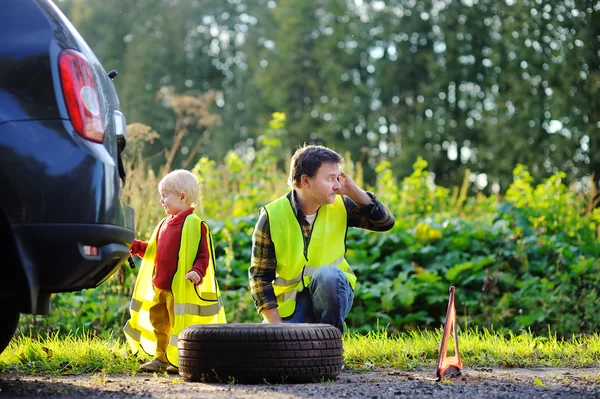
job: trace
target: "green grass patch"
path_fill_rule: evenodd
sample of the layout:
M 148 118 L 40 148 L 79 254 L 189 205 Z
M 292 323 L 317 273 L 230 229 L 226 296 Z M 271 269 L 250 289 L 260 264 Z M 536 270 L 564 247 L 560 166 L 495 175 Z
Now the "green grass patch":
M 60 336 L 56 334 L 45 338 L 36 339 L 24 336 L 15 338 L 0 356 L 0 372 L 12 371 L 28 374 L 74 375 L 85 373 L 122 373 L 133 374 L 137 373 L 139 366 L 138 358 L 131 353 L 127 344 L 121 339 L 106 339 L 94 336 L 90 334 Z M 149 359 L 145 355 L 142 359 Z
M 548 337 L 536 336 L 527 332 L 516 335 L 511 333 L 506 336 L 487 330 L 471 330 L 466 332 L 459 332 L 459 350 L 464 367 L 587 367 L 600 364 L 600 338 L 598 334 L 566 340 L 558 339 L 556 335 L 548 334 Z M 352 368 L 365 369 L 376 367 L 388 367 L 409 370 L 436 366 L 442 335 L 442 329 L 434 331 L 409 332 L 390 336 L 385 332 L 374 332 L 364 335 L 350 333 L 344 335 L 344 353 L 346 365 Z M 453 340 L 448 346 L 448 354 L 453 355 Z
M 40 339 L 25 337 L 16 338 L 0 356 L 0 372 L 12 371 L 28 374 L 72 375 L 86 373 L 119 374 L 136 374 L 139 366 L 138 357 L 131 354 L 128 345 L 121 339 L 106 339 L 84 334 L 60 338 L 56 335 Z M 600 336 L 596 334 L 584 337 L 574 337 L 569 340 L 557 339 L 556 335 L 536 336 L 528 332 L 504 335 L 494 331 L 476 329 L 459 333 L 459 349 L 464 367 L 588 367 L 600 364 Z M 344 335 L 344 361 L 349 370 L 360 371 L 375 368 L 394 368 L 407 370 L 436 367 L 442 333 L 441 329 L 433 331 L 419 331 L 390 335 L 383 331 L 366 334 L 348 333 Z M 454 347 L 451 340 L 449 348 Z M 148 360 L 144 354 L 142 360 Z

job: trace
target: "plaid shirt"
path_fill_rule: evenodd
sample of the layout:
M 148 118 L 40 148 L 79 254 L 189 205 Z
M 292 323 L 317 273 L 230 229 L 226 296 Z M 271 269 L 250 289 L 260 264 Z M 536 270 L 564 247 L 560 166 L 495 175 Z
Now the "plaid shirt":
M 251 291 L 258 313 L 266 309 L 278 307 L 272 284 L 276 277 L 276 269 L 277 263 L 274 245 L 271 239 L 268 215 L 263 207 L 261 209 L 260 215 L 253 234 L 252 243 L 252 252 L 251 265 L 249 269 L 249 278 Z M 387 231 L 393 227 L 395 220 L 389 209 L 378 200 L 374 194 L 366 192 L 373 200 L 368 204 L 357 204 L 347 196 L 343 198 L 347 213 L 347 227 L 356 227 L 373 231 Z M 295 212 L 303 233 L 305 252 L 307 249 L 312 225 L 307 221 L 295 198 L 295 191 L 292 190 L 287 196 Z

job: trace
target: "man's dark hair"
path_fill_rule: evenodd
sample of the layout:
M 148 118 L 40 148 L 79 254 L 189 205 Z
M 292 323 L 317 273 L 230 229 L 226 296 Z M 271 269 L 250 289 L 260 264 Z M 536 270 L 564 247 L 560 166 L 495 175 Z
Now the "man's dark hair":
M 336 152 L 326 147 L 314 145 L 304 145 L 296 150 L 291 159 L 290 172 L 288 183 L 294 187 L 301 187 L 301 176 L 305 174 L 310 177 L 314 176 L 323 163 L 342 164 L 344 159 Z

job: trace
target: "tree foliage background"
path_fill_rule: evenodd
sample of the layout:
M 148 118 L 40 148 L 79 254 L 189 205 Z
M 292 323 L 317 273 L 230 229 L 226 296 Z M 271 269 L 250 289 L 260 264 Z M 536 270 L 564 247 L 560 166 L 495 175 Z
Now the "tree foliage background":
M 188 159 L 199 135 L 205 136 L 192 164 L 203 155 L 219 160 L 232 147 L 242 156 L 252 157 L 274 111 L 288 116 L 284 147 L 291 149 L 303 142 L 329 145 L 342 153 L 347 151 L 365 166 L 365 181 L 375 183 L 374 167 L 386 159 L 396 176 L 408 176 L 418 156 L 427 160 L 436 184 L 449 187 L 460 183 L 467 170 L 476 190 L 504 192 L 512 179 L 512 171 L 517 163 L 527 165 L 533 178 L 538 182 L 562 170 L 567 173 L 566 180 L 584 188 L 589 186 L 589 175 L 600 176 L 600 2 L 587 0 L 235 0 L 56 0 L 108 69 L 120 72 L 115 81 L 128 122 L 147 124 L 158 132 L 161 138 L 145 149 L 155 169 L 164 163 L 175 133 L 177 116 L 156 94 L 168 87 L 175 94 L 199 95 L 212 90 L 216 93 L 215 110 L 221 120 L 207 132 L 200 127 L 187 127 L 192 131 L 174 155 L 173 164 L 176 168 Z

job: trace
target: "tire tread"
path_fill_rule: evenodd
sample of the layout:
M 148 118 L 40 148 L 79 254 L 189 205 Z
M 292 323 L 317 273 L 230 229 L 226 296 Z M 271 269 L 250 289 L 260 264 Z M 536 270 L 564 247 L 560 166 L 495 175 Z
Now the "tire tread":
M 342 370 L 342 357 L 343 353 L 341 333 L 337 328 L 324 324 L 293 324 L 281 325 L 259 324 L 226 324 L 222 325 L 197 325 L 186 328 L 179 334 L 179 357 L 180 373 L 183 377 L 192 381 L 221 381 L 232 378 L 241 382 L 280 382 L 284 381 L 301 382 L 335 378 Z

